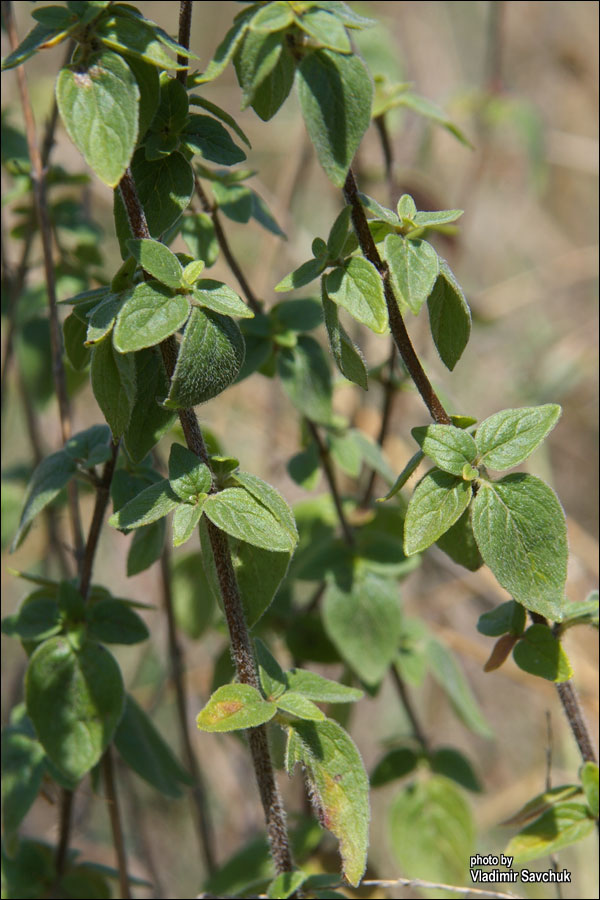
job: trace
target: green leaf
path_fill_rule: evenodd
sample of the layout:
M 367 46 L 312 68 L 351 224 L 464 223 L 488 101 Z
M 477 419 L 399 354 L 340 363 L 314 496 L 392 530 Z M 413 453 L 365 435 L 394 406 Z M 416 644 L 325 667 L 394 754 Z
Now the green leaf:
M 65 347 L 65 351 L 69 361 L 76 371 L 80 371 L 84 369 L 89 362 L 90 356 L 90 350 L 85 346 L 87 326 L 77 317 L 75 313 L 71 313 L 63 323 L 63 330 Z
M 135 57 L 160 68 L 169 69 L 180 69 L 185 68 L 187 64 L 179 64 L 167 53 L 164 46 L 166 34 L 156 26 L 137 14 L 131 17 L 124 13 L 129 12 L 132 8 L 116 6 L 115 15 L 102 18 L 100 26 L 97 30 L 98 37 L 103 44 L 127 56 Z M 183 48 L 170 39 L 170 43 L 179 49 L 182 54 L 193 56 Z
M 584 804 L 573 802 L 563 802 L 555 805 L 534 822 L 526 827 L 509 842 L 505 852 L 514 857 L 514 861 L 519 864 L 551 854 L 581 840 L 594 831 L 595 822 Z
M 151 124 L 157 109 L 160 97 L 160 83 L 158 70 L 155 66 L 141 59 L 129 56 L 126 63 L 132 71 L 140 91 L 140 97 L 138 109 L 139 124 L 138 129 L 138 139 L 143 139 Z
M 42 588 L 26 597 L 17 612 L 2 619 L 1 628 L 3 634 L 12 637 L 17 637 L 25 641 L 40 641 L 59 633 L 62 629 L 62 617 L 56 599 L 56 592 L 50 592 L 48 588 Z
M 345 206 L 337 217 L 329 233 L 327 241 L 327 251 L 329 258 L 335 260 L 342 253 L 346 240 L 350 226 L 351 218 L 351 206 Z
M 257 689 L 245 684 L 229 684 L 219 688 L 212 695 L 208 702 L 198 715 L 196 720 L 198 729 L 209 732 L 225 732 L 245 729 L 258 726 L 267 722 L 276 714 L 277 708 L 274 703 L 264 700 Z
M 404 777 L 415 769 L 419 761 L 419 756 L 413 749 L 406 747 L 399 747 L 393 749 L 384 755 L 377 764 L 370 777 L 370 783 L 372 788 L 380 787 L 400 778 Z
M 256 192 L 252 191 L 252 217 L 264 228 L 271 233 L 285 240 L 287 239 L 285 233 L 279 225 L 270 211 L 266 203 Z
M 171 445 L 168 467 L 170 488 L 184 503 L 195 503 L 199 496 L 209 492 L 212 485 L 211 473 L 207 465 L 200 460 L 196 454 L 179 444 L 175 443 Z
M 368 780 L 360 754 L 346 732 L 336 723 L 330 720 L 319 722 L 295 721 L 288 731 L 288 771 L 292 771 L 298 761 L 302 764 L 312 786 L 313 802 L 318 803 L 320 822 L 333 833 L 339 841 L 343 872 L 348 881 L 354 886 L 358 885 L 364 873 L 367 857 L 369 817 Z
M 297 18 L 298 26 L 322 46 L 339 53 L 346 54 L 352 51 L 350 40 L 342 23 L 337 17 L 322 9 L 312 8 L 305 12 Z
M 135 360 L 132 355 L 117 352 L 113 347 L 111 341 L 105 340 L 96 345 L 92 352 L 91 375 L 92 388 L 97 402 L 111 430 L 114 439 L 118 440 L 128 427 L 136 400 L 137 385 Z
M 599 622 L 599 607 L 598 590 L 590 592 L 585 601 L 572 603 L 567 606 L 561 627 L 561 632 L 574 625 L 585 624 L 598 628 Z
M 598 764 L 588 761 L 580 768 L 580 779 L 592 814 L 597 820 L 599 812 L 599 773 Z
M 178 290 L 182 285 L 182 267 L 176 256 L 163 244 L 158 241 L 147 239 L 127 241 L 128 247 L 142 269 L 162 284 L 174 290 Z
M 388 326 L 388 316 L 382 282 L 378 272 L 372 264 L 361 257 L 351 257 L 342 267 L 338 267 L 328 274 L 325 280 L 327 293 L 330 299 L 347 310 L 356 320 L 365 325 L 378 334 L 383 334 Z
M 188 118 L 189 104 L 187 92 L 183 84 L 176 79 L 169 76 L 164 71 L 160 78 L 160 101 L 156 112 L 151 124 L 151 129 L 153 133 L 175 138 L 177 142 L 178 134 L 185 126 Z
M 325 719 L 325 714 L 320 710 L 318 706 L 302 694 L 288 690 L 275 701 L 278 708 L 292 715 L 305 720 L 322 721 Z
M 321 703 L 343 703 L 354 702 L 362 698 L 363 694 L 361 690 L 344 685 L 326 678 L 308 670 L 294 668 L 285 673 L 288 689 L 301 694 L 311 700 Z
M 225 315 L 243 318 L 254 318 L 254 313 L 233 290 L 221 282 L 209 279 L 202 279 L 196 283 L 191 292 L 191 296 L 195 302 L 216 312 Z
M 33 804 L 39 792 L 45 771 L 45 753 L 40 743 L 27 733 L 22 726 L 14 725 L 3 728 L 2 733 L 2 817 L 5 842 L 10 841 L 17 831 L 21 822 Z
M 40 462 L 33 473 L 26 492 L 18 528 L 11 548 L 12 552 L 20 546 L 33 520 L 47 505 L 53 501 L 75 473 L 76 469 L 76 461 L 64 449 L 50 455 Z
M 164 479 L 151 485 L 142 491 L 111 516 L 109 524 L 119 529 L 134 529 L 154 522 L 171 512 L 182 501 L 172 492 L 168 479 Z
M 181 796 L 181 784 L 191 785 L 192 780 L 173 754 L 170 748 L 155 727 L 148 715 L 135 701 L 131 695 L 127 695 L 123 715 L 115 733 L 114 742 L 119 753 L 133 771 L 163 794 L 170 797 L 177 798 Z
M 267 76 L 259 83 L 254 92 L 251 105 L 258 116 L 264 121 L 269 121 L 276 113 L 286 100 L 293 86 L 296 67 L 295 59 L 285 43 L 274 66 Z
M 376 685 L 381 681 L 396 655 L 400 634 L 400 614 L 397 589 L 394 583 L 380 578 L 371 573 L 366 573 L 361 579 L 355 578 L 350 590 L 344 590 L 334 582 L 328 583 L 323 602 L 323 619 L 326 632 L 349 667 L 368 685 Z
M 417 225 L 421 227 L 427 227 L 452 223 L 462 216 L 465 211 L 456 209 L 451 210 L 435 211 L 420 211 L 415 213 L 413 221 Z
M 260 639 L 255 638 L 254 642 L 261 688 L 266 698 L 274 701 L 284 693 L 287 689 L 287 680 L 286 675 L 275 658 L 264 643 Z
M 469 506 L 454 525 L 436 541 L 437 546 L 442 550 L 455 562 L 471 571 L 477 571 L 483 564 L 483 559 L 480 553 L 474 536 L 471 518 L 472 510 Z
M 548 485 L 531 475 L 513 474 L 495 482 L 482 481 L 472 509 L 473 530 L 482 556 L 500 584 L 524 607 L 554 620 L 560 620 L 565 606 L 564 591 L 568 553 L 564 513 L 556 495 Z
M 561 415 L 561 407 L 555 404 L 547 404 L 542 406 L 516 409 L 507 409 L 493 415 L 481 423 L 476 432 L 476 442 L 483 463 L 494 470 L 502 471 L 513 467 L 524 461 L 542 442 L 555 425 Z
M 213 594 L 210 588 L 200 554 L 196 552 L 191 554 L 176 557 L 172 565 L 172 582 L 174 609 L 175 617 L 178 627 L 193 639 L 198 639 L 209 626 L 212 620 L 215 607 Z
M 274 33 L 265 33 L 252 29 L 246 33 L 244 41 L 234 57 L 234 63 L 239 84 L 242 89 L 242 109 L 247 108 L 252 103 L 255 93 L 263 81 L 272 73 L 280 58 L 284 48 L 285 36 Z
M 395 799 L 391 811 L 390 824 L 393 852 L 405 876 L 409 878 L 423 878 L 434 882 L 450 884 L 461 884 L 467 881 L 469 857 L 474 848 L 475 833 L 471 812 L 462 792 L 443 776 L 435 776 L 426 781 L 415 782 L 407 786 Z
M 161 519 L 148 525 L 142 526 L 135 531 L 127 556 L 126 576 L 131 577 L 144 571 L 160 559 L 165 545 L 166 527 L 165 519 Z
M 359 193 L 359 198 L 364 208 L 378 219 L 396 228 L 400 224 L 397 214 L 378 203 L 375 199 L 363 193 Z M 400 200 L 398 205 L 400 206 Z
M 317 486 L 321 474 L 319 453 L 317 445 L 312 441 L 307 449 L 293 456 L 287 463 L 287 470 L 292 480 L 308 491 L 313 490 Z
M 108 294 L 98 305 L 93 308 L 88 317 L 88 323 L 85 340 L 86 345 L 91 346 L 99 342 L 109 334 L 113 327 L 115 320 L 124 300 L 130 295 L 130 291 L 126 291 L 118 294 Z
M 423 451 L 439 468 L 456 476 L 462 476 L 465 464 L 472 464 L 477 455 L 477 446 L 473 438 L 465 431 L 452 425 L 429 425 L 429 426 L 413 428 L 410 432 Z
M 124 436 L 125 447 L 133 463 L 140 463 L 176 421 L 177 414 L 159 405 L 158 400 L 167 394 L 169 385 L 159 348 L 149 348 L 135 353 L 134 360 L 136 373 L 137 395 L 128 426 Z
M 471 312 L 462 290 L 446 262 L 439 257 L 439 273 L 428 298 L 428 310 L 431 333 L 439 355 L 448 369 L 452 371 L 460 358 L 468 342 L 471 331 Z
M 271 511 L 243 488 L 226 489 L 208 497 L 204 504 L 204 513 L 217 527 L 234 537 L 266 550 L 291 552 L 295 546 L 295 541 L 286 527 L 275 517 Z
M 368 390 L 368 380 L 366 363 L 360 350 L 347 333 L 339 319 L 337 305 L 329 298 L 325 285 L 325 279 L 322 279 L 322 300 L 324 316 L 331 351 L 339 371 L 350 381 L 357 384 L 365 390 Z
M 250 30 L 263 33 L 268 33 L 281 30 L 288 27 L 294 20 L 294 15 L 289 3 L 278 0 L 275 2 L 268 3 L 260 8 L 250 21 Z
M 203 260 L 200 259 L 194 260 L 185 265 L 183 272 L 184 285 L 187 287 L 192 286 L 197 282 L 201 274 L 205 268 L 205 264 Z
M 154 346 L 160 343 L 184 325 L 190 313 L 190 302 L 187 296 L 180 294 L 173 294 L 172 290 L 156 281 L 139 283 L 120 309 L 113 332 L 113 345 L 121 353 L 128 353 Z
M 233 479 L 270 511 L 280 525 L 287 533 L 291 549 L 295 548 L 298 541 L 298 533 L 292 511 L 287 503 L 278 491 L 258 477 L 244 471 L 235 471 L 232 475 Z
M 99 644 L 87 642 L 76 652 L 67 639 L 54 636 L 39 646 L 30 658 L 25 680 L 25 688 L 27 709 L 43 747 L 54 764 L 68 777 L 78 780 L 95 765 L 110 742 L 123 711 L 124 691 L 120 669 L 111 654 Z
M 298 409 L 308 418 L 317 424 L 330 424 L 332 416 L 332 392 L 331 377 L 327 357 L 315 338 L 301 334 L 295 347 L 281 350 L 277 357 L 277 368 L 283 387 L 292 403 Z
M 173 546 L 177 547 L 182 545 L 190 539 L 195 529 L 199 522 L 203 512 L 203 500 L 201 497 L 195 505 L 183 504 L 176 509 L 173 518 L 172 528 L 173 530 Z
M 507 633 L 517 635 L 521 635 L 525 629 L 526 619 L 526 615 L 524 607 L 514 601 L 509 601 L 502 604 L 489 612 L 482 614 L 479 618 L 477 624 L 477 630 L 482 634 L 492 637 L 497 637 Z
M 394 284 L 398 292 L 400 301 L 416 315 L 431 294 L 439 272 L 439 259 L 433 247 L 424 240 L 410 240 L 396 234 L 390 234 L 385 238 L 384 247 L 384 258 L 388 262 Z
M 237 377 L 244 359 L 244 340 L 237 324 L 230 318 L 214 312 L 193 308 L 184 333 L 165 406 L 172 409 L 188 408 L 207 401 L 225 390 Z
M 40 897 L 45 893 L 56 878 L 54 857 L 50 846 L 29 840 L 20 840 L 13 856 L 9 856 L 9 848 L 2 845 L 2 866 L 3 888 L 7 897 Z
M 145 623 L 135 611 L 125 602 L 114 598 L 102 599 L 92 605 L 87 616 L 88 630 L 89 637 L 102 643 L 133 644 L 146 640 L 149 636 L 149 631 Z
M 327 259 L 325 258 L 312 259 L 305 262 L 291 273 L 285 276 L 275 287 L 275 292 L 287 292 L 305 286 L 316 278 L 323 272 L 327 265 Z
M 582 790 L 578 784 L 566 784 L 549 789 L 536 796 L 525 804 L 517 813 L 500 824 L 507 826 L 510 825 L 519 826 L 536 819 L 549 810 L 555 805 L 566 800 L 577 799 L 581 799 Z
M 472 496 L 471 484 L 438 469 L 433 469 L 424 476 L 417 485 L 412 496 L 407 510 L 404 529 L 404 551 L 407 556 L 424 550 L 436 541 L 459 519 L 469 504 Z
M 308 876 L 304 873 L 300 871 L 285 872 L 277 876 L 270 884 L 267 891 L 267 897 L 270 900 L 285 900 L 295 894 L 302 885 L 306 881 Z M 278 4 L 269 4 L 268 6 Z M 280 4 L 286 6 L 288 4 Z
M 203 259 L 207 268 L 215 264 L 219 254 L 219 246 L 212 220 L 208 214 L 200 213 L 184 216 L 181 225 L 181 234 L 190 252 L 195 259 Z
M 217 206 L 226 216 L 232 220 L 245 225 L 251 218 L 253 205 L 252 200 L 252 191 L 245 185 L 236 183 L 228 184 L 216 181 L 212 183 L 212 188 Z
M 468 728 L 475 733 L 487 738 L 491 737 L 492 733 L 480 710 L 477 702 L 463 673 L 450 651 L 441 643 L 433 639 L 429 639 L 426 648 L 426 655 L 433 675 L 440 686 L 447 694 L 450 699 L 457 714 Z
M 443 775 L 465 788 L 474 792 L 478 792 L 482 790 L 480 783 L 468 759 L 459 751 L 452 747 L 443 747 L 435 750 L 429 759 L 432 771 L 439 775 Z
M 362 449 L 360 445 L 356 440 L 353 432 L 350 430 L 343 434 L 332 432 L 328 437 L 331 456 L 335 464 L 346 474 L 353 478 L 357 478 L 360 473 L 363 460 Z
M 89 165 L 103 182 L 112 188 L 117 185 L 130 163 L 138 138 L 138 107 L 140 92 L 135 77 L 125 61 L 115 53 L 105 52 L 91 56 L 85 64 L 80 63 L 62 69 L 57 79 L 56 96 L 59 110 L 69 136 L 83 155 Z
M 513 657 L 517 665 L 525 671 L 554 682 L 561 683 L 572 677 L 573 672 L 567 656 L 560 642 L 553 634 L 550 628 L 541 624 L 534 624 L 527 629 L 513 649 Z
M 201 115 L 190 115 L 186 126 L 181 135 L 181 140 L 190 151 L 198 153 L 205 159 L 223 165 L 233 165 L 246 159 L 246 154 L 240 147 L 236 145 L 229 134 L 220 122 L 211 116 Z
M 39 22 L 12 52 L 2 60 L 2 72 L 20 65 L 35 54 L 38 50 L 53 46 L 66 38 L 68 33 L 65 25 L 57 23 L 51 25 Z
M 176 152 L 157 160 L 146 160 L 144 148 L 140 148 L 133 156 L 131 167 L 139 199 L 143 207 L 151 236 L 158 239 L 168 229 L 175 224 L 189 204 L 194 188 L 194 176 L 190 165 L 181 153 Z M 121 244 L 131 237 L 127 215 L 118 191 L 115 195 L 115 212 L 119 237 Z M 160 197 L 160 203 L 156 202 L 156 197 Z
M 210 112 L 215 118 L 219 119 L 230 127 L 250 149 L 251 145 L 249 139 L 239 125 L 231 115 L 214 103 L 201 96 L 190 96 L 189 101 L 190 105 L 198 106 Z
M 435 122 L 443 127 L 467 147 L 472 148 L 471 143 L 464 134 L 447 116 L 436 104 L 426 98 L 408 91 L 403 91 L 397 95 L 393 105 L 404 107 L 411 109 L 418 114 Z
M 370 122 L 373 87 L 368 71 L 360 58 L 356 56 L 343 56 L 329 50 L 319 50 L 305 56 L 298 70 L 300 104 L 308 132 L 320 162 L 331 181 L 338 187 L 342 187 L 356 150 Z

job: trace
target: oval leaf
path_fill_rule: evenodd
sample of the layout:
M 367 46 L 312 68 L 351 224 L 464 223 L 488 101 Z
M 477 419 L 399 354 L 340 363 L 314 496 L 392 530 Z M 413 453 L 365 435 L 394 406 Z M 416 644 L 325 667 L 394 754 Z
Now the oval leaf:
M 471 327 L 471 312 L 463 292 L 446 262 L 439 258 L 439 274 L 428 298 L 428 310 L 431 334 L 440 357 L 448 369 L 452 371 L 461 357 L 470 337 Z
M 473 438 L 465 431 L 452 425 L 431 425 L 429 426 L 413 428 L 411 433 L 423 451 L 439 468 L 456 476 L 462 476 L 465 464 L 473 463 L 477 454 L 477 446 Z
M 207 498 L 204 504 L 204 513 L 217 527 L 234 537 L 258 547 L 272 551 L 292 551 L 296 543 L 288 529 L 281 524 L 271 511 L 246 490 L 241 488 L 228 488 Z
M 556 404 L 547 404 L 543 406 L 504 410 L 488 418 L 478 427 L 475 438 L 482 461 L 493 470 L 501 471 L 514 467 L 526 459 L 544 439 L 557 423 L 561 413 L 561 407 Z
M 408 506 L 404 527 L 404 551 L 407 556 L 424 550 L 440 538 L 461 516 L 471 500 L 472 492 L 470 483 L 438 469 L 433 469 L 423 477 L 416 487 Z
M 220 687 L 214 692 L 206 705 L 196 718 L 198 729 L 209 732 L 225 732 L 245 729 L 258 726 L 267 722 L 276 714 L 277 708 L 275 704 L 264 699 L 256 688 L 245 684 L 230 684 Z
M 421 307 L 431 293 L 438 276 L 439 268 L 439 262 L 437 254 L 431 245 L 425 241 L 419 240 L 410 240 L 396 234 L 391 234 L 386 237 L 384 244 L 384 257 L 389 264 L 393 280 L 403 302 L 414 314 L 418 313 Z
M 113 344 L 120 353 L 132 352 L 157 345 L 184 325 L 189 315 L 190 303 L 186 296 L 174 293 L 168 288 L 156 281 L 140 283 L 120 309 L 113 333 Z
M 573 672 L 567 656 L 560 642 L 554 635 L 548 626 L 540 624 L 535 624 L 526 630 L 514 648 L 513 657 L 517 665 L 525 671 L 543 678 L 559 683 L 569 680 L 572 676 Z
M 142 269 L 162 284 L 175 290 L 182 286 L 182 267 L 176 256 L 163 244 L 157 241 L 148 239 L 128 240 L 128 247 Z
M 326 276 L 326 288 L 329 298 L 347 310 L 355 319 L 368 327 L 377 334 L 385 333 L 388 323 L 388 317 L 382 281 L 375 267 L 365 259 L 358 257 L 353 257 L 345 263 L 344 267 L 338 267 Z

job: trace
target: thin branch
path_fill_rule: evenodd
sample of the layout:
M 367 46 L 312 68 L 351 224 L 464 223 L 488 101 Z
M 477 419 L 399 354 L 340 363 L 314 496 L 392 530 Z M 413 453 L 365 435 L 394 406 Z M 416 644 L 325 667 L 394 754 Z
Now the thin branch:
M 400 878 L 392 880 L 366 880 L 361 882 L 361 887 L 393 887 L 400 886 L 410 888 L 416 888 L 426 890 L 442 890 L 465 896 L 474 896 L 484 898 L 495 898 L 495 900 L 522 900 L 521 896 L 510 892 L 498 892 L 479 889 L 472 887 L 462 887 L 445 884 L 426 881 L 419 879 L 411 879 Z
M 117 858 L 117 865 L 119 876 L 120 893 L 122 900 L 127 900 L 131 897 L 127 867 L 126 852 L 118 802 L 111 751 L 110 745 L 104 753 L 101 761 L 107 807 L 110 820 L 113 842 Z
M 379 432 L 377 438 L 378 445 L 382 447 L 386 439 L 391 422 L 394 398 L 396 394 L 396 387 L 394 374 L 397 350 L 394 342 L 392 340 L 389 358 L 387 364 L 387 375 L 383 383 L 383 400 L 382 415 Z M 363 497 L 361 506 L 367 507 L 372 498 L 377 477 L 377 472 L 374 468 L 370 474 L 369 479 Z
M 188 725 L 188 707 L 184 671 L 183 653 L 177 637 L 172 591 L 170 561 L 170 548 L 166 545 L 160 558 L 163 602 L 167 620 L 168 640 L 168 652 L 172 679 L 175 689 L 177 710 L 181 742 L 186 765 L 192 776 L 194 783 L 191 796 L 198 836 L 207 872 L 212 875 L 216 869 L 215 840 L 206 793 L 204 778 L 194 751 Z
M 105 463 L 101 478 L 96 486 L 96 499 L 81 566 L 79 581 L 79 589 L 83 599 L 87 600 L 92 577 L 93 565 L 104 518 L 110 497 L 110 489 L 119 451 L 119 443 L 113 441 L 111 445 L 111 458 Z
M 397 670 L 395 665 L 392 665 L 390 669 L 393 681 L 411 725 L 414 737 L 415 737 L 427 753 L 429 750 L 429 742 L 422 727 L 407 690 L 404 682 Z
M 58 314 L 50 221 L 48 211 L 46 192 L 46 173 L 37 142 L 34 118 L 24 70 L 21 66 L 15 70 L 25 124 L 26 138 L 30 160 L 34 202 L 42 244 L 45 275 L 49 306 L 50 334 L 53 376 L 58 402 L 63 446 L 72 434 L 70 407 L 62 358 L 62 339 Z M 83 534 L 81 524 L 76 483 L 72 479 L 67 487 L 68 504 L 76 558 L 80 561 L 84 548 Z M 12 51 L 19 45 L 12 5 L 8 0 L 3 3 L 5 23 Z
M 571 680 L 556 684 L 556 688 L 565 713 L 580 752 L 583 762 L 592 762 L 597 764 L 597 756 L 573 682 Z
M 189 50 L 193 4 L 192 0 L 180 0 L 178 40 L 179 44 Z M 178 70 L 177 75 L 177 79 L 185 86 L 187 82 L 187 77 L 189 61 L 185 55 L 177 54 L 177 61 L 178 65 L 186 66 L 186 68 Z
M 196 192 L 200 201 L 203 211 L 211 217 L 217 240 L 229 266 L 240 286 L 250 309 L 256 314 L 262 312 L 262 304 L 252 290 L 232 251 L 222 226 L 217 207 L 211 203 L 203 188 L 198 176 L 194 174 Z
M 352 170 L 349 169 L 344 188 L 344 194 L 346 201 L 351 207 L 352 222 L 363 254 L 377 269 L 382 280 L 392 335 L 409 374 L 417 388 L 434 421 L 439 424 L 451 424 L 451 420 L 433 388 L 416 354 L 399 309 L 387 264 L 382 260 L 370 231 L 364 210 L 358 194 L 358 188 Z
M 311 420 L 306 419 L 309 430 L 317 446 L 321 463 L 335 507 L 340 525 L 342 529 L 346 543 L 350 546 L 353 546 L 355 542 L 354 536 L 343 509 L 341 497 L 338 489 L 329 451 L 319 433 L 317 426 Z
M 72 823 L 72 816 L 74 795 L 74 791 L 65 788 L 61 788 L 59 823 L 59 840 L 55 856 L 55 864 L 56 876 L 57 882 L 61 878 L 64 872 L 67 861 Z

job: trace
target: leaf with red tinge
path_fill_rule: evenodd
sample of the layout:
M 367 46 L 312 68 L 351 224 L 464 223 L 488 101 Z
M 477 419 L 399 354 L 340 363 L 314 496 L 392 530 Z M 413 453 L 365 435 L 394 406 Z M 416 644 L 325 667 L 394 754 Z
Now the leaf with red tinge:
M 265 700 L 257 689 L 249 685 L 241 684 L 228 684 L 219 688 L 213 694 L 204 708 L 197 716 L 197 725 L 200 730 L 211 732 L 225 732 L 245 729 L 258 726 L 267 722 L 275 715 L 277 708 L 275 704 Z
M 518 640 L 518 635 L 510 634 L 503 634 L 496 643 L 487 661 L 484 666 L 484 671 L 489 672 L 498 669 L 505 661 L 508 657 L 514 646 Z

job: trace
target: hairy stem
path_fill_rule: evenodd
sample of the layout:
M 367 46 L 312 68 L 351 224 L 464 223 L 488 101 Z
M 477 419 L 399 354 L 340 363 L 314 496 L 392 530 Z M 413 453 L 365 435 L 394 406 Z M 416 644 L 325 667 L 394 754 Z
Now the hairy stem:
M 111 456 L 104 466 L 101 478 L 96 485 L 96 496 L 95 503 L 81 566 L 79 581 L 79 589 L 83 599 L 87 601 L 92 576 L 93 566 L 104 518 L 110 497 L 110 489 L 117 461 L 119 449 L 119 443 L 114 441 L 111 444 Z
M 358 194 L 358 188 L 352 170 L 349 169 L 344 188 L 344 194 L 346 201 L 351 207 L 352 222 L 363 254 L 377 269 L 382 280 L 389 318 L 390 329 L 396 345 L 408 372 L 418 390 L 434 421 L 439 424 L 451 424 L 451 420 L 433 388 L 416 354 L 399 309 L 387 264 L 382 260 L 370 231 L 365 213 Z
M 597 756 L 573 682 L 570 680 L 565 682 L 556 684 L 556 689 L 583 761 L 597 763 Z
M 192 0 L 180 0 L 178 39 L 179 44 L 189 50 L 193 4 Z M 187 68 L 181 69 L 177 72 L 177 79 L 185 86 L 187 82 Z M 188 66 L 188 58 L 184 55 L 178 53 L 177 58 L 177 65 Z
M 322 439 L 317 427 L 313 422 L 307 419 L 306 422 L 313 438 L 317 446 L 321 463 L 335 507 L 338 518 L 346 543 L 350 546 L 354 545 L 354 536 L 352 530 L 344 512 L 341 497 L 338 489 L 329 451 L 326 445 Z
M 111 750 L 110 745 L 104 753 L 101 764 L 105 790 L 106 801 L 111 827 L 114 848 L 116 853 L 120 892 L 122 900 L 127 900 L 131 897 L 128 877 L 126 853 L 115 781 Z

